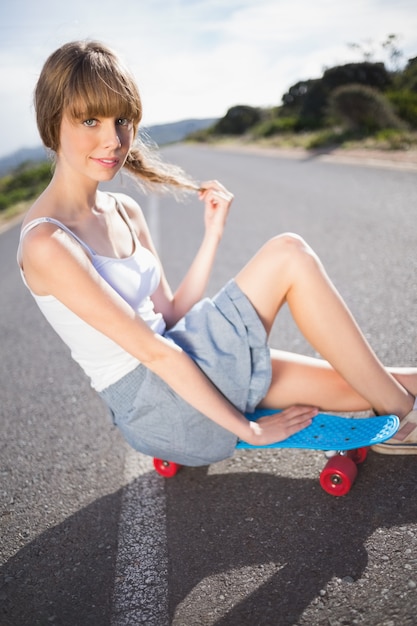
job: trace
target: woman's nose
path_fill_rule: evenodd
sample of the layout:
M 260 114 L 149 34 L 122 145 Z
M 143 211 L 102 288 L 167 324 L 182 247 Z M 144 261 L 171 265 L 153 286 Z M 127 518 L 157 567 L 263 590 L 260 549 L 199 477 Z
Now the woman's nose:
M 120 147 L 122 143 L 119 134 L 119 130 L 112 119 L 109 123 L 105 125 L 104 132 L 104 143 L 105 147 L 109 147 L 116 148 Z

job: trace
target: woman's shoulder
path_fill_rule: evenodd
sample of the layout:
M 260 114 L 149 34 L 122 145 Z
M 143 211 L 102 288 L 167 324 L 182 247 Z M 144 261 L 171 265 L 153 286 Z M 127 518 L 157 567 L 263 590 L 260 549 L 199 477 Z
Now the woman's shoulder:
M 27 212 L 22 222 L 19 246 L 19 259 L 26 258 L 26 263 L 43 264 L 47 267 L 49 263 L 53 263 L 55 258 L 62 253 L 66 254 L 75 247 L 72 241 L 73 237 L 69 236 L 70 230 L 66 225 L 58 206 L 51 198 L 41 195 L 33 204 Z
M 66 227 L 60 219 L 59 213 L 53 210 L 50 204 L 40 201 L 36 201 L 30 208 L 22 221 L 20 239 L 20 253 L 23 250 L 41 258 L 56 251 L 57 245 L 62 238 L 56 237 L 55 234 L 62 233 Z

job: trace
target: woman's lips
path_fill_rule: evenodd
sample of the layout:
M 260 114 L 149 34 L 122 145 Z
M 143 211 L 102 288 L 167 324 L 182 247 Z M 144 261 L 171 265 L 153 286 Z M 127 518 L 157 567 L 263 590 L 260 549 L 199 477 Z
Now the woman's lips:
M 93 158 L 94 161 L 100 164 L 104 167 L 111 168 L 118 166 L 119 162 L 120 162 L 118 158 Z

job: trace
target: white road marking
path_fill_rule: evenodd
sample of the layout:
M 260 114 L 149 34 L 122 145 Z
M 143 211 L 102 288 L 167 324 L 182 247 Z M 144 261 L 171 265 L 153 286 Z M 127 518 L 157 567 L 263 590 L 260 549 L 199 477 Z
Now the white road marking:
M 112 626 L 169 626 L 168 609 L 168 575 L 165 496 L 164 481 L 153 469 L 152 459 L 129 449 L 126 456 L 125 467 L 126 486 L 123 493 L 119 527 L 118 546 L 113 601 Z

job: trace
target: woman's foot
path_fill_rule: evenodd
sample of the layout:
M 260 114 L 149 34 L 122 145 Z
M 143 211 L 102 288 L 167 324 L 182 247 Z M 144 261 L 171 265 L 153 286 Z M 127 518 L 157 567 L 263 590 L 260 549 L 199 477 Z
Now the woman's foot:
M 384 454 L 397 455 L 406 455 L 417 454 L 417 409 L 415 404 L 415 408 L 401 421 L 399 430 L 397 432 L 393 437 L 382 443 L 372 446 L 373 451 Z

